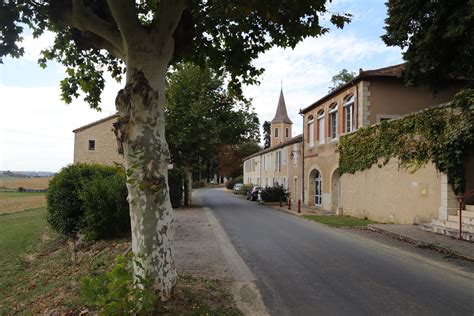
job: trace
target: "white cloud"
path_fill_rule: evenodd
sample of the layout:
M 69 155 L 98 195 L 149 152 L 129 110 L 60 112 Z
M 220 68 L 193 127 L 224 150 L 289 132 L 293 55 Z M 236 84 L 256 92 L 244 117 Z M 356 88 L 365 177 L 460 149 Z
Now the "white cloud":
M 74 135 L 71 130 L 109 115 L 115 112 L 114 102 L 116 94 L 121 87 L 110 78 L 102 96 L 102 113 L 91 110 L 87 104 L 81 100 L 75 100 L 71 105 L 65 105 L 60 99 L 59 87 L 33 88 L 11 87 L 0 84 L 0 94 L 2 102 L 0 117 L 0 170 L 8 169 L 13 170 L 32 170 L 55 171 L 72 162 L 73 158 L 73 149 Z
M 344 68 L 357 72 L 363 65 L 374 65 L 370 68 L 381 67 L 400 62 L 400 50 L 386 47 L 382 41 L 367 40 L 353 33 L 334 32 L 319 38 L 308 38 L 296 46 L 294 50 L 290 49 L 274 48 L 258 58 L 254 63 L 255 65 L 267 69 L 261 78 L 260 86 L 244 86 L 244 95 L 253 98 L 253 104 L 262 122 L 273 118 L 278 100 L 281 80 L 283 81 L 283 87 L 288 113 L 294 124 L 293 130 L 295 134 L 301 133 L 301 118 L 298 114 L 299 110 L 309 105 L 326 94 L 331 83 L 332 76 Z M 378 65 L 373 59 L 381 59 Z

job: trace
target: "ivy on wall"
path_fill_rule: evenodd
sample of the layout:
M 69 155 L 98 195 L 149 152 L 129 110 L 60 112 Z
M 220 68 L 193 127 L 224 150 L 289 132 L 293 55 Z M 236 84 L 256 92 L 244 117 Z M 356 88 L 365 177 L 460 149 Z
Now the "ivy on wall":
M 341 137 L 339 148 L 340 154 L 339 166 L 341 174 L 346 173 L 353 173 L 372 167 L 375 163 L 379 167 L 387 164 L 391 157 L 398 158 L 399 166 L 413 172 L 428 162 L 433 162 L 438 170 L 448 175 L 448 179 L 456 195 L 465 191 L 465 176 L 464 163 L 468 150 L 474 148 L 474 89 L 465 89 L 456 95 L 453 101 L 449 105 L 431 108 L 390 121 L 383 121 L 379 124 L 362 128 L 354 133 Z

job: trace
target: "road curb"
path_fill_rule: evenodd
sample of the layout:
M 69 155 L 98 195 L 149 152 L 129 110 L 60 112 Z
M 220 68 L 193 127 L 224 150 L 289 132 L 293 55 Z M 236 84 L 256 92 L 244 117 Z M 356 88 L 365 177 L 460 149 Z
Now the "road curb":
M 223 256 L 227 264 L 231 271 L 234 281 L 232 285 L 232 293 L 236 302 L 237 307 L 246 315 L 269 315 L 266 307 L 264 303 L 259 289 L 256 283 L 256 279 L 255 277 L 245 262 L 237 252 L 224 230 L 210 208 L 208 207 L 203 207 L 205 213 Z
M 456 256 L 464 259 L 470 261 L 474 261 L 474 257 L 460 253 L 451 249 L 441 246 L 437 244 L 431 243 L 421 240 L 402 235 L 403 234 L 396 233 L 377 227 L 372 226 L 372 224 L 368 224 L 367 228 L 372 231 L 382 233 L 394 237 L 398 239 L 412 244 L 424 246 L 432 248 L 440 252 Z

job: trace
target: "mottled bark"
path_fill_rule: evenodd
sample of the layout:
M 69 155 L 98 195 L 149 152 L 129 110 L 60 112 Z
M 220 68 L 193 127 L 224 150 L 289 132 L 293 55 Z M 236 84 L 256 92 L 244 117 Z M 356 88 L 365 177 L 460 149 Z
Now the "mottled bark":
M 168 172 L 169 152 L 165 137 L 164 106 L 164 88 L 167 63 L 157 64 L 145 64 L 132 67 L 134 63 L 129 61 L 128 66 L 126 87 L 120 91 L 116 99 L 116 106 L 119 113 L 119 119 L 115 126 L 115 131 L 118 139 L 122 142 L 127 173 L 128 200 L 130 205 L 130 210 L 132 234 L 132 248 L 136 260 L 140 261 L 142 268 L 135 263 L 135 273 L 148 276 L 153 280 L 155 289 L 164 300 L 169 297 L 177 281 L 177 274 L 173 260 L 172 243 L 174 229 L 173 224 L 174 218 L 168 191 Z

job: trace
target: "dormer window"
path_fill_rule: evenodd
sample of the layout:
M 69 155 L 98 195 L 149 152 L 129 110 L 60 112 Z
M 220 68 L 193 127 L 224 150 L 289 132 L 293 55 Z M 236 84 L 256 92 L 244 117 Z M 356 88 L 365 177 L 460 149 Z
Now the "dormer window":
M 279 133 L 278 128 L 275 128 L 275 133 L 274 131 L 275 138 L 278 138 L 279 137 Z

